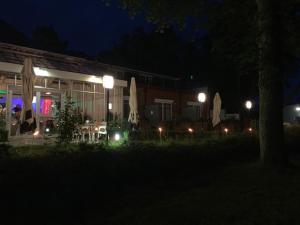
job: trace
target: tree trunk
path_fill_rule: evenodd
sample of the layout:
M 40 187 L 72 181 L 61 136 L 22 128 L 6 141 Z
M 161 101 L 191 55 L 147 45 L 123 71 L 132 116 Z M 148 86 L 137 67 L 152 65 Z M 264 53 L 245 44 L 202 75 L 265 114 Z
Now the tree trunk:
M 281 29 L 282 27 L 281 0 L 256 0 L 258 9 L 258 22 L 259 34 L 258 38 L 259 54 L 259 96 L 260 100 L 259 119 L 259 132 L 260 144 L 261 160 L 264 165 L 277 166 L 285 165 L 287 161 L 287 156 L 283 144 L 283 116 L 282 112 L 283 104 L 283 81 L 282 58 L 282 34 Z

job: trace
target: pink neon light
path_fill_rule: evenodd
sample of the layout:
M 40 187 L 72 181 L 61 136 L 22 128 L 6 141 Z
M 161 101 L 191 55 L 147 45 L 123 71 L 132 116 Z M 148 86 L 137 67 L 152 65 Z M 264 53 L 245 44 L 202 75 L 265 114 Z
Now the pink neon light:
M 52 103 L 52 100 L 50 99 L 44 99 L 44 101 L 42 107 L 42 114 L 48 115 L 49 114 Z

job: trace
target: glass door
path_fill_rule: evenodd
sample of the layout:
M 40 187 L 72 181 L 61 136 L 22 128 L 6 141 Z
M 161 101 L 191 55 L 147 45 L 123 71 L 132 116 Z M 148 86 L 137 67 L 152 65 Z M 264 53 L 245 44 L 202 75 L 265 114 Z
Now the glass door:
M 56 117 L 58 112 L 61 108 L 62 107 L 61 103 L 62 99 L 62 96 L 60 92 L 41 91 L 40 94 L 40 100 L 38 116 L 39 118 L 39 130 L 40 134 L 52 134 L 56 132 Z
M 49 91 L 43 88 L 39 88 L 34 90 L 34 94 L 32 102 L 32 108 L 34 112 L 34 117 L 36 118 L 37 128 L 36 130 L 40 132 L 38 134 L 51 133 L 55 131 L 55 118 L 58 111 L 61 107 L 61 95 L 60 91 Z M 7 122 L 8 120 L 8 128 L 10 136 L 16 136 L 20 135 L 20 130 L 22 111 L 24 106 L 20 87 L 12 87 L 8 93 L 6 98 L 0 99 L 0 104 L 5 101 L 8 109 L 7 115 L 8 115 Z

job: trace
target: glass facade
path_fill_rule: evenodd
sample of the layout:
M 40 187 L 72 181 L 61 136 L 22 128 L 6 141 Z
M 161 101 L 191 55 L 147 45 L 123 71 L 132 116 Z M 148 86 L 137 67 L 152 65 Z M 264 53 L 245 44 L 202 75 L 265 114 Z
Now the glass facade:
M 90 120 L 88 121 L 91 123 L 101 122 L 106 120 L 106 109 L 105 92 L 102 84 L 89 82 L 78 81 L 57 79 L 52 78 L 36 77 L 33 95 L 32 107 L 34 111 L 38 129 L 40 134 L 44 133 L 46 129 L 48 130 L 55 127 L 56 116 L 60 109 L 63 109 L 68 96 L 70 96 L 74 108 L 82 117 L 82 121 Z M 21 84 L 20 75 L 15 75 L 15 79 L 5 79 L 5 83 L 1 83 L 0 96 L 0 114 L 3 115 L 3 121 L 6 122 L 3 126 L 9 131 L 9 136 L 16 136 L 20 135 L 20 127 L 22 115 L 23 103 L 21 92 Z M 123 96 L 123 87 L 116 86 L 109 92 L 110 102 L 112 105 L 110 111 L 113 118 L 122 118 L 123 110 L 123 106 L 122 102 Z

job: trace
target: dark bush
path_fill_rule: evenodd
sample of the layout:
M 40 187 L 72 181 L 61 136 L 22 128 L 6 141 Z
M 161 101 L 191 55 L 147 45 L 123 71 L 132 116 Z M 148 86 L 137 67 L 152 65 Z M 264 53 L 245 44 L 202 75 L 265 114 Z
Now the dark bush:
M 7 142 L 8 140 L 8 131 L 4 129 L 0 129 L 0 142 Z
M 0 157 L 4 156 L 8 156 L 9 155 L 9 151 L 11 148 L 11 146 L 6 144 L 0 144 Z

